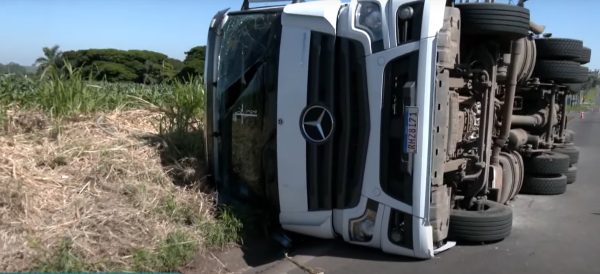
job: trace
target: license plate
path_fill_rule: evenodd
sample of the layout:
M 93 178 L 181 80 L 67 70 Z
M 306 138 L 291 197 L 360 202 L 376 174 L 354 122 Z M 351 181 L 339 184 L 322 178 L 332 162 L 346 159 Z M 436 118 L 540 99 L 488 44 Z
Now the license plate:
M 417 144 L 418 122 L 418 107 L 405 107 L 404 116 L 405 131 L 404 132 L 404 152 L 406 153 L 413 154 L 417 152 Z

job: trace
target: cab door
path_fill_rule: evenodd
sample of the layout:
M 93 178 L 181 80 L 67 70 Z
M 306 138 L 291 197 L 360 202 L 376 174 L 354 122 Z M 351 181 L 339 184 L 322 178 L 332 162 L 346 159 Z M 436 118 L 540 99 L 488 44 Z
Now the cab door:
M 276 175 L 275 150 L 277 75 L 281 30 L 281 8 L 245 10 L 218 14 L 213 21 L 209 34 L 206 66 L 207 114 L 207 143 L 209 163 L 218 190 L 220 203 L 230 203 L 241 202 L 246 205 L 271 208 L 277 202 L 276 185 Z

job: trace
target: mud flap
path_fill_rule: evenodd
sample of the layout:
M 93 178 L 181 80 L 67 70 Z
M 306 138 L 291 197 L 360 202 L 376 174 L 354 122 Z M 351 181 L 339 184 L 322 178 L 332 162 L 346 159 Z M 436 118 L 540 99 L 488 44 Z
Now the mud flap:
M 450 249 L 455 246 L 456 246 L 456 242 L 452 241 L 448 241 L 447 243 L 442 246 L 434 250 L 434 254 L 436 254 L 441 253 Z

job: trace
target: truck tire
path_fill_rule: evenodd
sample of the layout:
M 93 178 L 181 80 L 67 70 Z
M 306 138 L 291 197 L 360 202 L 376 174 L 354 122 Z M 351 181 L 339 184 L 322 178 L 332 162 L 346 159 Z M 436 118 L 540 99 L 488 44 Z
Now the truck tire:
M 480 211 L 456 210 L 452 210 L 450 217 L 449 234 L 450 238 L 460 241 L 475 242 L 489 242 L 501 240 L 509 236 L 512 228 L 512 209 L 509 207 L 496 202 L 486 200 L 479 203 L 483 203 L 484 210 Z
M 567 183 L 567 177 L 561 174 L 559 175 L 542 175 L 548 177 L 527 176 L 524 183 L 520 193 L 525 194 L 548 195 L 556 195 L 564 193 L 566 191 Z
M 591 58 L 591 49 L 587 47 L 583 47 L 583 48 L 579 57 L 574 60 L 578 62 L 581 64 L 586 64 L 590 62 Z
M 462 22 L 462 31 L 466 34 L 489 36 L 510 40 L 522 38 L 527 36 L 529 32 L 530 13 L 528 9 L 514 5 L 482 3 L 468 3 L 464 4 L 457 4 L 456 7 L 460 9 Z
M 581 74 L 580 83 L 585 83 L 589 81 L 590 72 L 589 68 L 584 66 L 580 65 L 580 72 Z
M 583 45 L 583 41 L 579 40 L 572 39 L 556 38 L 542 38 L 540 39 L 536 39 L 536 46 L 537 50 L 538 58 L 542 59 L 559 60 L 574 60 L 578 59 L 582 57 Z
M 568 169 L 570 164 L 570 160 L 569 156 L 560 153 L 552 152 L 545 152 L 540 154 L 534 155 L 529 158 L 526 164 L 526 169 L 527 173 L 531 174 L 540 175 L 553 175 L 565 173 Z
M 577 167 L 575 166 L 571 166 L 567 172 L 563 174 L 567 177 L 567 184 L 571 184 L 575 182 L 577 177 Z
M 560 83 L 582 83 L 587 81 L 588 77 L 588 73 L 587 68 L 583 67 L 578 63 L 573 61 L 542 60 L 538 60 L 535 67 L 534 71 L 533 76 L 540 78 L 542 80 L 550 81 L 554 81 Z
M 571 145 L 558 145 L 551 151 L 567 155 L 570 159 L 570 165 L 576 164 L 578 162 L 580 151 L 577 146 Z

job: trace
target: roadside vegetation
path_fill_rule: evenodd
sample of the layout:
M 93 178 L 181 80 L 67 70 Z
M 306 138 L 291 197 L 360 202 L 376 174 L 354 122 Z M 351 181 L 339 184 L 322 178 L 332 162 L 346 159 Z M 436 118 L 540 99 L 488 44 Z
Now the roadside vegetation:
M 594 70 L 590 71 L 587 82 L 582 85 L 583 90 L 576 94 L 570 95 L 567 101 L 567 112 L 584 112 L 599 108 L 596 106 L 599 94 L 600 82 L 600 70 Z
M 574 96 L 571 97 L 572 103 L 567 105 L 567 112 L 584 112 L 592 110 L 597 107 L 598 109 L 597 102 L 599 94 L 599 86 L 594 86 L 581 91 L 580 97 Z
M 38 74 L 26 76 L 11 74 L 0 75 L 0 271 L 43 271 L 62 272 L 99 271 L 176 271 L 201 254 L 230 246 L 240 241 L 241 223 L 228 208 L 216 208 L 212 186 L 208 185 L 203 154 L 203 127 L 204 95 L 200 75 L 190 73 L 185 79 L 174 78 L 150 84 L 99 80 L 89 71 L 47 55 L 38 63 Z

